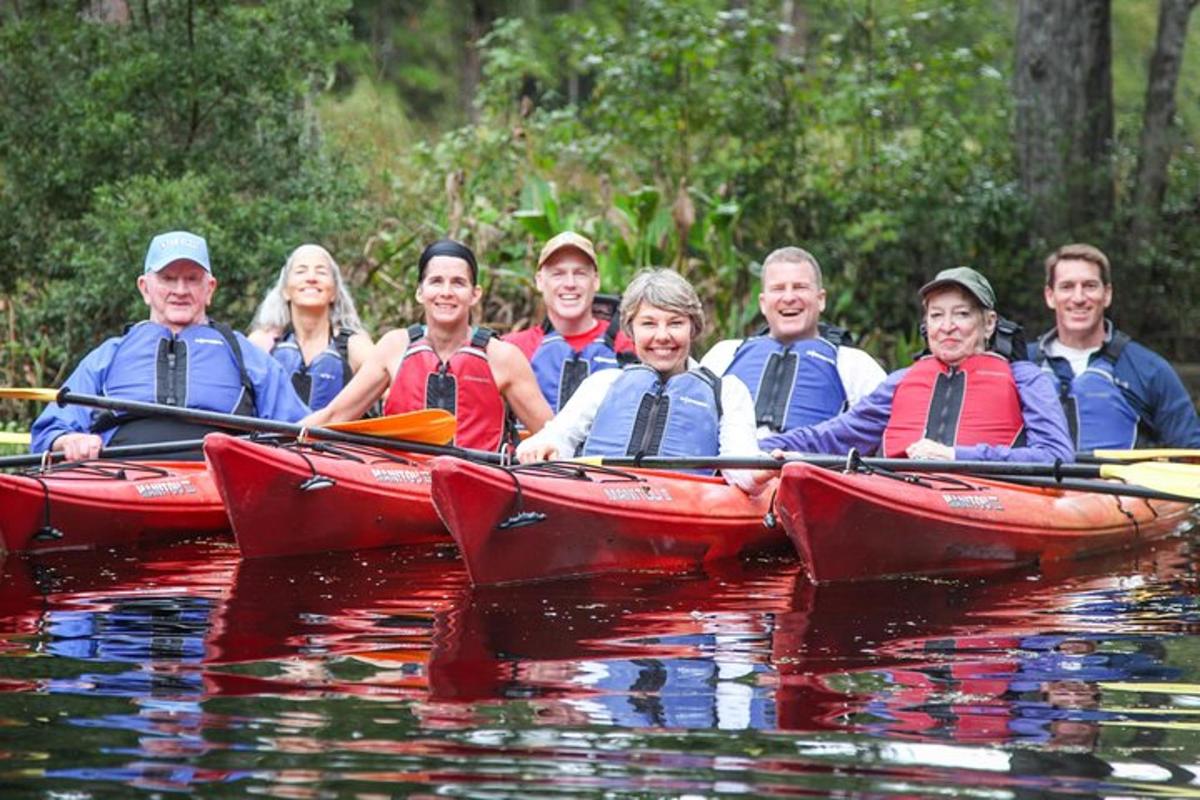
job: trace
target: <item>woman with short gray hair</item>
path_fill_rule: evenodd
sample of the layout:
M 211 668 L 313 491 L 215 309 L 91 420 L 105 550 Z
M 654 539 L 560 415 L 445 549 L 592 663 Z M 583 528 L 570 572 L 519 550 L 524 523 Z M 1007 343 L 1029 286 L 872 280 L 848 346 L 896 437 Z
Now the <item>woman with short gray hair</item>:
M 289 255 L 275 284 L 263 300 L 256 314 L 249 337 L 250 341 L 272 354 L 291 373 L 293 385 L 300 397 L 314 410 L 322 408 L 332 400 L 366 359 L 373 345 L 360 320 L 337 263 L 325 248 L 314 243 L 299 246 Z
M 704 330 L 706 321 L 702 304 L 695 290 L 687 280 L 674 270 L 660 268 L 640 270 L 634 277 L 623 294 L 620 310 L 621 324 L 627 335 L 632 338 L 631 328 L 632 320 L 638 309 L 643 303 L 676 312 L 689 318 L 692 326 L 692 340 L 698 339 Z
M 517 458 L 524 463 L 582 455 L 691 457 L 758 455 L 753 402 L 744 383 L 735 377 L 719 378 L 690 359 L 691 347 L 706 324 L 702 304 L 693 287 L 679 273 L 662 268 L 638 272 L 623 294 L 621 321 L 641 363 L 594 373 L 585 380 L 564 407 L 545 427 L 518 447 Z M 751 491 L 759 488 L 750 472 L 725 471 L 727 482 Z

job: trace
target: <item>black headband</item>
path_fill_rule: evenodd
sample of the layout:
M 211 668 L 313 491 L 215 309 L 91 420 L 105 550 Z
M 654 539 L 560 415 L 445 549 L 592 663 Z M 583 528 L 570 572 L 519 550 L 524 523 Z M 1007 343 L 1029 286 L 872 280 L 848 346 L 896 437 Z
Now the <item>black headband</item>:
M 478 269 L 475 255 L 468 247 L 461 243 L 450 239 L 442 239 L 432 243 L 426 247 L 419 258 L 418 267 L 418 281 L 423 281 L 428 263 L 431 259 L 437 256 L 446 256 L 460 259 L 466 262 L 470 268 L 472 285 L 476 285 Z

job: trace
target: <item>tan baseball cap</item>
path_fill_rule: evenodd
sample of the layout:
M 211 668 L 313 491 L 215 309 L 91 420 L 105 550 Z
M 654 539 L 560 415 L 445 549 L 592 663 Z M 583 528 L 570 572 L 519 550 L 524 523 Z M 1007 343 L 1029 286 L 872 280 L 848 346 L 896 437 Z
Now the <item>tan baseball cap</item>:
M 556 235 L 546 242 L 541 251 L 536 265 L 540 269 L 553 254 L 565 248 L 574 248 L 584 253 L 594 266 L 598 265 L 593 244 L 590 239 L 572 231 L 565 231 Z

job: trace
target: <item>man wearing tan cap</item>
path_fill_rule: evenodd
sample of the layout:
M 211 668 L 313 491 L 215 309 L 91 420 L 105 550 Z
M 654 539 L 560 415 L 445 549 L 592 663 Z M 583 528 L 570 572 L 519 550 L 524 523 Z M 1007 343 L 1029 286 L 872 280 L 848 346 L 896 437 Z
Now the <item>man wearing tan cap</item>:
M 601 319 L 594 316 L 593 305 L 600 282 L 593 243 L 585 236 L 566 230 L 546 242 L 539 255 L 535 280 L 543 299 L 546 315 L 541 325 L 509 334 L 503 338 L 519 347 L 529 360 L 543 394 L 556 413 L 589 374 L 602 369 L 616 368 L 634 359 L 632 342 L 620 331 L 619 319 Z

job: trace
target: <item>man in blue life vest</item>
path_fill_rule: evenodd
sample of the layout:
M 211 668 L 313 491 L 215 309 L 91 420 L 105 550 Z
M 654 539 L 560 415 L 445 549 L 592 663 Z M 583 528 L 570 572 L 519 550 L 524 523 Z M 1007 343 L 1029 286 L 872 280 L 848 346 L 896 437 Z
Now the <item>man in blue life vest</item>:
M 850 346 L 846 332 L 822 324 L 819 319 L 827 304 L 820 265 L 812 254 L 798 247 L 782 247 L 769 254 L 763 263 L 759 307 L 768 324 L 766 330 L 751 338 L 721 341 L 712 347 L 700 363 L 718 375 L 733 374 L 743 381 L 754 396 L 759 438 L 834 417 L 871 393 L 885 378 L 884 370 L 864 351 Z
M 1124 449 L 1140 446 L 1200 447 L 1200 419 L 1180 378 L 1167 361 L 1120 331 L 1104 315 L 1113 298 L 1110 262 L 1102 251 L 1088 244 L 1069 244 L 1057 249 L 1046 260 L 1045 302 L 1055 313 L 1056 326 L 1041 336 L 1030 351 L 1030 358 L 1055 378 L 1076 448 L 1082 451 L 1107 448 Z
M 133 324 L 121 336 L 110 338 L 85 357 L 64 384 L 75 392 L 225 413 L 235 413 L 292 422 L 310 413 L 279 363 L 226 325 L 208 319 L 207 310 L 216 287 L 205 239 L 184 230 L 153 237 L 137 285 L 150 311 L 149 319 Z M 31 451 L 62 451 L 68 460 L 95 458 L 103 446 L 185 440 L 202 436 L 210 427 L 164 417 L 117 415 L 80 406 L 51 404 L 33 424 Z M 200 458 L 199 449 L 176 454 L 180 457 Z
M 544 303 L 546 316 L 542 324 L 505 335 L 504 340 L 516 345 L 529 360 L 542 392 L 555 414 L 592 372 L 616 367 L 634 360 L 632 343 L 622 331 L 616 313 L 609 320 L 595 316 L 594 305 L 600 286 L 600 279 L 593 242 L 573 231 L 564 231 L 547 241 L 539 254 L 535 281 Z

